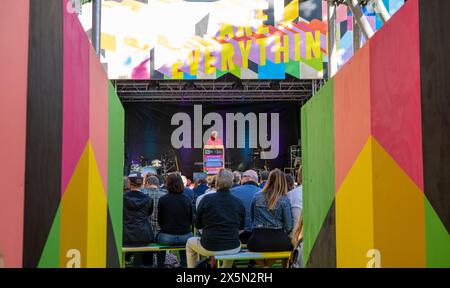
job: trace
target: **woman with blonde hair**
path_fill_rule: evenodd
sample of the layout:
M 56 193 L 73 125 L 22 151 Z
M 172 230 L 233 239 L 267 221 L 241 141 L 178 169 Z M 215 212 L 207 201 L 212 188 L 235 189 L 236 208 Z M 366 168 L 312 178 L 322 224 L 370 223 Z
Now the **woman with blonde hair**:
M 276 169 L 270 172 L 267 182 L 262 191 L 256 194 L 253 199 L 250 211 L 253 229 L 247 245 L 249 250 L 255 252 L 269 252 L 292 251 L 292 244 L 289 235 L 293 228 L 293 221 L 290 202 L 287 196 L 288 190 L 287 182 L 284 173 L 278 169 Z M 261 265 L 265 267 L 270 267 L 274 262 L 272 259 L 265 261 L 256 261 Z
M 299 216 L 297 228 L 293 231 L 292 236 L 292 243 L 294 247 L 294 249 L 289 260 L 289 267 L 292 268 L 304 268 L 303 255 L 303 225 L 302 214 L 299 215 Z

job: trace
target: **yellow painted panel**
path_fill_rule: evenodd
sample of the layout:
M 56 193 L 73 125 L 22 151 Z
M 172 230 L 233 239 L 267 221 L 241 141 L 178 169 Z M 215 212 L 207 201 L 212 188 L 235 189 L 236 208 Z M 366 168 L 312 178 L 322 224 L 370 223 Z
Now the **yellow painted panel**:
M 103 33 L 101 33 L 101 49 L 103 49 L 107 51 L 115 52 L 116 50 L 116 36 L 114 35 Z
M 86 145 L 68 185 L 61 201 L 61 215 L 60 238 L 60 267 L 65 268 L 68 263 L 72 263 L 78 262 L 77 266 L 85 267 L 86 263 L 87 249 L 87 244 L 86 240 L 87 232 L 88 183 L 89 149 L 89 144 Z M 70 251 L 79 251 L 79 261 L 71 261 L 74 254 Z
M 131 47 L 135 48 L 140 49 L 139 43 L 137 39 L 136 38 L 124 37 L 124 44 Z
M 299 0 L 295 0 L 291 2 L 286 6 L 285 5 L 284 14 L 284 21 L 287 22 L 292 22 L 298 18 L 299 16 Z
M 426 267 L 425 228 L 425 213 L 424 194 L 387 152 L 376 139 L 373 140 L 374 196 L 374 218 L 375 248 L 380 251 L 381 261 L 381 267 Z
M 370 136 L 356 160 L 336 195 L 336 247 L 337 267 L 366 267 L 369 260 L 366 253 L 374 247 L 373 236 L 373 202 L 372 159 L 372 143 Z
M 102 268 L 106 267 L 106 256 L 107 234 L 107 204 L 104 189 L 95 156 L 91 145 L 89 145 L 89 173 L 88 196 L 88 210 L 87 233 L 87 267 L 92 268 Z

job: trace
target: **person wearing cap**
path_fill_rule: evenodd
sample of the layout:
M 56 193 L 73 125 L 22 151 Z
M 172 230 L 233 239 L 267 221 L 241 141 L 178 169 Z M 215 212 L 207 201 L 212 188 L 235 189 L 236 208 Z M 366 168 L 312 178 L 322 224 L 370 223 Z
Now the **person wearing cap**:
M 138 172 L 128 175 L 130 190 L 129 192 L 124 193 L 123 206 L 123 244 L 128 247 L 148 245 L 153 242 L 154 238 L 153 230 L 149 221 L 149 217 L 152 215 L 153 209 L 153 202 L 151 198 L 140 191 L 143 184 L 143 176 Z M 138 266 L 142 265 L 143 253 L 135 253 L 135 257 L 134 266 Z
M 248 170 L 243 173 L 241 180 L 242 185 L 235 187 L 231 189 L 231 194 L 241 200 L 245 208 L 246 217 L 245 218 L 245 227 L 244 232 L 240 234 L 240 241 L 245 244 L 246 244 L 251 234 L 252 228 L 251 218 L 250 215 L 250 211 L 252 200 L 255 194 L 260 191 L 258 184 L 258 174 L 253 170 Z

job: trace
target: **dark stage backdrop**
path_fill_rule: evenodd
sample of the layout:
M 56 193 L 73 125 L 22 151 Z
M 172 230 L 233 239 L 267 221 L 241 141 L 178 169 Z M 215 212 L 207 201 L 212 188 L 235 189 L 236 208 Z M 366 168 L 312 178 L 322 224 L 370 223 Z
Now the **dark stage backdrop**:
M 235 169 L 262 168 L 267 164 L 270 169 L 277 168 L 282 169 L 289 166 L 289 149 L 291 145 L 298 145 L 300 137 L 300 104 L 293 102 L 271 102 L 267 103 L 196 104 L 197 114 L 195 118 L 194 103 L 124 103 L 126 119 L 126 173 L 128 173 L 132 160 L 138 160 L 141 155 L 151 161 L 155 159 L 161 159 L 162 155 L 172 155 L 172 159 L 176 155 L 181 172 L 185 175 L 192 177 L 193 172 L 202 172 L 202 167 L 193 163 L 202 161 L 202 148 L 195 148 L 196 142 L 198 147 L 200 131 L 202 136 L 210 128 L 216 125 L 215 121 L 209 123 L 213 125 L 204 125 L 199 129 L 199 119 L 203 122 L 205 116 L 209 113 L 217 113 L 223 118 L 223 131 L 220 136 L 224 143 L 227 168 Z M 234 145 L 226 144 L 227 134 L 227 116 L 236 116 L 238 112 L 244 116 L 255 116 L 257 126 L 251 130 L 256 137 L 256 144 L 250 145 L 249 123 L 245 124 L 245 130 L 239 130 L 237 122 L 234 122 Z M 261 148 L 260 134 L 268 140 L 276 143 L 271 143 L 271 147 L 264 151 L 276 150 L 275 146 L 278 145 L 278 156 L 273 159 L 262 160 L 251 156 L 253 152 Z M 172 145 L 172 133 L 182 125 L 189 127 L 182 136 L 174 138 L 184 140 L 191 135 L 191 141 L 186 141 L 191 148 L 177 148 Z M 174 121 L 175 125 L 171 125 L 172 117 L 180 112 L 185 114 L 178 117 L 182 118 L 184 122 Z M 267 136 L 260 132 L 261 127 L 268 127 Z M 280 125 L 272 126 L 278 116 Z M 266 112 L 267 120 L 263 121 Z M 276 133 L 278 133 L 278 141 L 276 141 Z M 239 144 L 245 148 L 237 148 Z M 197 134 L 197 141 L 193 139 Z M 197 113 L 200 108 L 202 113 Z M 213 118 L 219 116 L 215 114 Z

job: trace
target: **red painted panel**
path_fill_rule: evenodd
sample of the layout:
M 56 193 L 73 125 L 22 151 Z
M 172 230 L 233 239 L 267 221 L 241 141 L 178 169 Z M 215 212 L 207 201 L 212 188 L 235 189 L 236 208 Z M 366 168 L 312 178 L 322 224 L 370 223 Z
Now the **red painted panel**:
M 78 19 L 77 15 L 64 8 L 64 60 L 63 117 L 63 136 L 62 159 L 62 180 L 61 182 L 63 195 L 73 173 L 89 137 L 89 41 Z
M 2 186 L 0 190 L 0 252 L 3 256 L 7 267 L 22 267 L 23 238 L 25 157 L 26 114 L 27 92 L 29 20 L 29 0 L 1 0 L 0 19 L 0 87 L 2 87 L 0 109 L 0 136 L 6 141 L 1 141 L 0 148 L 0 158 L 2 162 L 0 166 L 0 182 Z
M 335 86 L 334 99 L 335 150 L 335 191 L 337 192 L 367 140 L 371 133 L 370 124 L 370 59 L 369 61 L 370 47 L 368 42 L 364 47 L 359 50 L 354 56 L 337 74 L 334 79 Z
M 370 55 L 372 107 L 372 132 L 375 138 L 403 169 L 423 192 L 423 175 L 421 119 L 420 68 L 418 1 L 409 1 L 378 31 L 370 41 L 371 49 Z
M 108 82 L 108 78 L 106 73 L 92 47 L 91 46 L 89 51 L 90 71 L 90 94 L 89 98 L 90 108 L 89 133 L 90 139 L 97 162 L 105 193 L 107 193 L 108 159 Z

